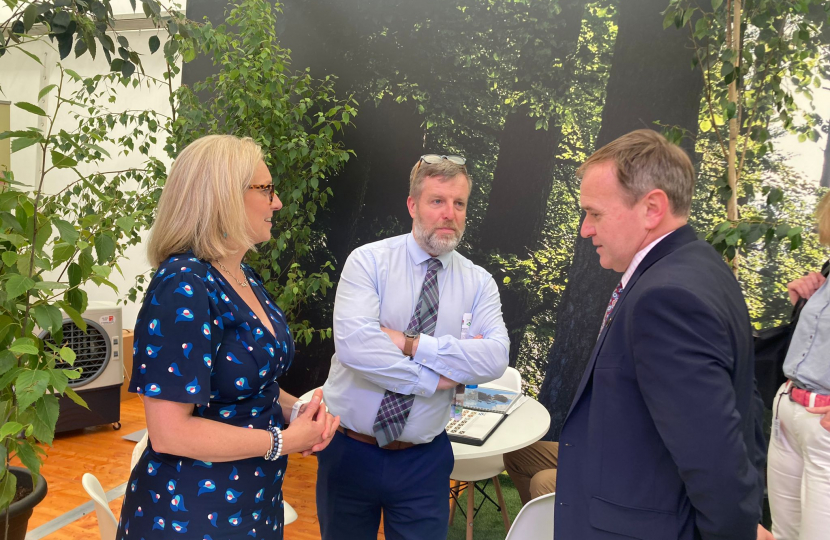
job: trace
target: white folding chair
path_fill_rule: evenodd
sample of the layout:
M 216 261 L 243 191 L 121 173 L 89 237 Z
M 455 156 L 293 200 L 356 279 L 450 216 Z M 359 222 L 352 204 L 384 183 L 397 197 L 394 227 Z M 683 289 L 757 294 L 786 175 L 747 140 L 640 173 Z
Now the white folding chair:
M 554 533 L 555 492 L 531 500 L 521 509 L 507 535 L 505 540 L 552 540 Z
M 452 497 L 450 504 L 450 523 L 453 522 L 457 503 L 456 499 L 461 491 L 461 483 L 466 481 L 468 494 L 467 505 L 467 540 L 472 539 L 473 521 L 475 513 L 475 483 L 484 480 L 492 480 L 494 485 L 506 533 L 510 527 L 510 522 L 499 481 L 498 476 L 504 469 L 503 455 L 498 455 L 484 458 L 457 461 L 450 476 Z M 487 384 L 521 392 L 521 375 L 515 368 L 509 367 L 501 377 Z
M 85 473 L 82 478 L 82 484 L 85 490 L 93 501 L 97 517 L 101 540 L 115 540 L 117 529 L 117 521 L 107 502 L 106 495 L 99 481 L 93 474 Z
M 297 520 L 298 516 L 297 512 L 293 508 L 287 501 L 283 500 L 284 510 L 284 525 L 287 525 Z
M 145 430 L 144 434 L 138 442 L 132 451 L 130 467 L 130 473 L 134 469 L 137 463 L 141 457 L 147 446 L 148 442 L 148 432 L 149 431 Z

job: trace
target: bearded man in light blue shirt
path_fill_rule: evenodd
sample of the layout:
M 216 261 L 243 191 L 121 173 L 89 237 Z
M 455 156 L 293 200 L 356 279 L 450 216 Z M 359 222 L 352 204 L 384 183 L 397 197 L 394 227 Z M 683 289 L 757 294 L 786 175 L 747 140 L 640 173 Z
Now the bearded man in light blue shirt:
M 381 512 L 384 517 L 384 533 L 388 539 L 445 539 L 449 514 L 448 496 L 449 476 L 455 460 L 445 431 L 453 392 L 457 384 L 480 384 L 501 376 L 508 364 L 509 339 L 503 320 L 497 287 L 490 274 L 455 251 L 464 232 L 467 204 L 472 184 L 461 156 L 422 155 L 411 171 L 408 208 L 413 220 L 412 233 L 368 244 L 353 251 L 346 261 L 337 289 L 333 323 L 335 351 L 324 393 L 330 412 L 341 417 L 341 427 L 327 449 L 318 454 L 317 506 L 323 540 L 357 540 L 377 538 Z

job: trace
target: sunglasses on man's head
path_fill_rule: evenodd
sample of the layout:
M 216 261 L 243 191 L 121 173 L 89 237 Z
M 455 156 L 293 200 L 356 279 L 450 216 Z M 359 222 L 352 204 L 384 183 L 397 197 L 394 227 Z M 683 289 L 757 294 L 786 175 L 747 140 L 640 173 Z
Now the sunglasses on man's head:
M 269 198 L 269 202 L 273 202 L 275 194 L 275 187 L 273 183 L 269 184 L 260 184 L 250 185 L 248 189 L 263 191 L 268 191 Z
M 453 163 L 461 166 L 465 166 L 467 160 L 463 157 L 458 155 L 447 155 L 428 154 L 420 156 L 420 162 L 424 162 L 428 164 L 437 164 L 443 160 L 447 160 Z

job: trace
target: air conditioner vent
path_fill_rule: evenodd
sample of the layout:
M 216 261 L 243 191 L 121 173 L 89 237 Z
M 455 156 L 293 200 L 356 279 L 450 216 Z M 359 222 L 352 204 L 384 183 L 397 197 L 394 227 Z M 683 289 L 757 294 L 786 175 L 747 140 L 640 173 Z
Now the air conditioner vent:
M 106 332 L 96 323 L 86 319 L 87 330 L 85 334 L 73 321 L 66 319 L 63 325 L 63 343 L 60 345 L 70 347 L 76 354 L 76 359 L 73 367 L 64 362 L 58 362 L 57 368 L 67 369 L 80 368 L 82 373 L 78 379 L 70 380 L 68 385 L 73 388 L 81 387 L 91 382 L 104 372 L 110 358 L 111 346 Z M 47 332 L 42 336 L 43 340 L 57 346 L 52 338 L 51 333 Z

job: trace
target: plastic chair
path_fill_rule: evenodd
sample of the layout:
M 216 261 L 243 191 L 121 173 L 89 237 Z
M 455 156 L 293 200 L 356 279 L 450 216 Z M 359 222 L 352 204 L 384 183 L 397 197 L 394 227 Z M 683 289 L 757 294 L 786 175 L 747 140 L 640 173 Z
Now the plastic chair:
M 505 540 L 552 540 L 554 533 L 554 523 L 555 493 L 550 493 L 532 500 L 521 509 L 507 535 Z
M 484 458 L 457 461 L 450 476 L 451 481 L 450 522 L 453 523 L 457 502 L 457 497 L 463 489 L 472 487 L 468 493 L 466 519 L 467 517 L 467 540 L 472 540 L 473 520 L 476 513 L 474 496 L 476 489 L 484 495 L 484 488 L 476 486 L 476 482 L 487 480 L 492 480 L 494 485 L 498 501 L 497 505 L 500 509 L 506 533 L 510 528 L 510 522 L 499 481 L 498 476 L 504 469 L 503 455 Z M 508 367 L 502 376 L 487 384 L 495 386 L 500 386 L 514 391 L 521 392 L 521 374 L 514 368 Z M 496 503 L 485 494 L 486 499 L 482 504 L 487 500 Z M 462 486 L 462 482 L 466 483 L 466 487 Z
M 97 477 L 90 473 L 85 473 L 82 478 L 82 484 L 85 490 L 91 498 L 94 504 L 98 522 L 100 536 L 102 540 L 115 540 L 117 529 L 117 521 L 107 502 L 106 495 Z
M 149 431 L 145 430 L 143 437 L 140 439 L 132 451 L 130 467 L 130 472 L 134 469 L 137 463 L 146 449 L 148 442 L 148 432 Z
M 287 525 L 297 520 L 298 516 L 297 512 L 293 508 L 287 501 L 283 500 L 284 510 L 284 525 Z

